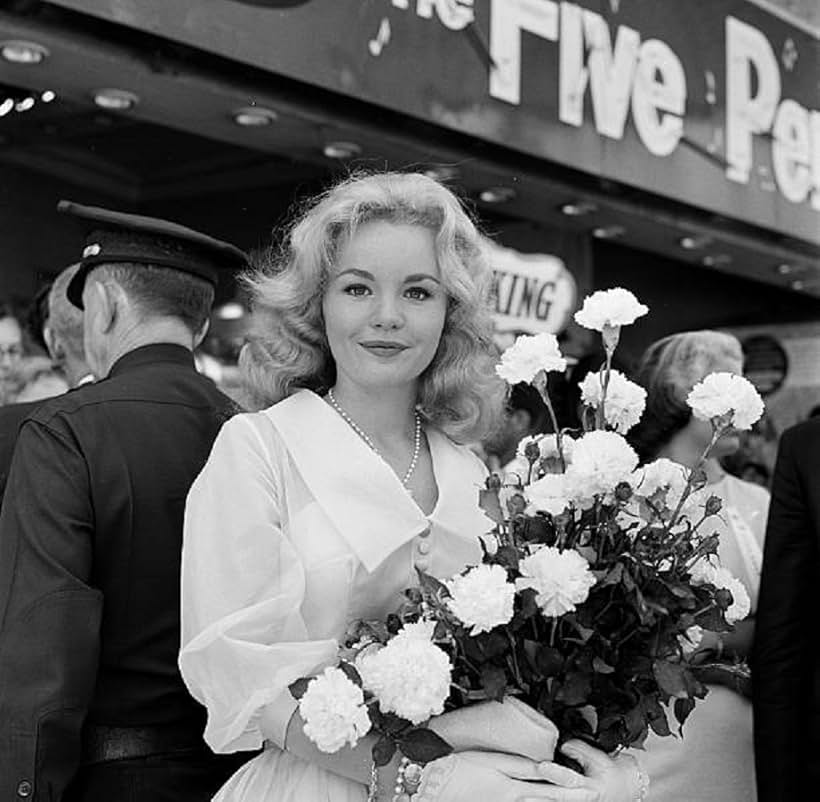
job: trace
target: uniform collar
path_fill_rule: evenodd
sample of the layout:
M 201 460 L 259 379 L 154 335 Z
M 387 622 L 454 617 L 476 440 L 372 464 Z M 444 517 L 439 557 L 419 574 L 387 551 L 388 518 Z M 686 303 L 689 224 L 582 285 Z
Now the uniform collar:
M 125 354 L 116 361 L 109 372 L 107 379 L 144 365 L 155 365 L 159 363 L 171 363 L 188 366 L 194 369 L 194 360 L 192 352 L 183 346 L 170 343 L 154 343 L 137 348 Z
M 433 524 L 454 536 L 471 539 L 486 533 L 492 525 L 477 505 L 482 477 L 481 469 L 472 456 L 453 446 L 442 433 L 431 427 L 426 430 L 440 498 L 429 517 L 424 514 L 403 487 L 399 478 L 362 440 L 334 410 L 312 391 L 302 390 L 267 410 L 284 441 L 291 458 L 319 504 L 370 573 L 391 554 Z

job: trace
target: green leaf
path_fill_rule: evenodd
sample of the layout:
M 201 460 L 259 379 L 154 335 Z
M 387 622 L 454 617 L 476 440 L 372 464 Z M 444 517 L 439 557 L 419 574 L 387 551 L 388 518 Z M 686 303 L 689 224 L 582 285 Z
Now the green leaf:
M 506 674 L 504 670 L 498 667 L 486 664 L 482 667 L 481 674 L 481 683 L 482 687 L 486 692 L 488 697 L 502 702 L 506 688 Z
M 291 694 L 296 700 L 300 700 L 305 693 L 312 678 L 307 678 L 303 677 L 298 679 L 289 685 L 288 687 Z
M 450 745 L 433 731 L 426 728 L 418 728 L 409 731 L 399 740 L 399 746 L 402 753 L 412 761 L 426 764 L 449 754 L 453 751 Z
M 363 687 L 363 682 L 356 668 L 350 663 L 342 660 L 339 665 L 340 670 L 355 684 L 359 687 Z
M 622 581 L 624 572 L 624 566 L 621 562 L 615 564 L 598 583 L 599 587 L 607 586 L 613 584 L 615 584 Z
M 567 675 L 565 680 L 561 684 L 556 695 L 557 699 L 571 706 L 580 705 L 588 701 L 591 691 L 591 681 L 589 676 L 578 672 L 574 672 Z
M 499 498 L 498 491 L 494 490 L 482 489 L 479 492 L 479 506 L 490 519 L 497 524 L 503 523 L 505 519 L 500 503 Z
M 683 725 L 695 706 L 695 700 L 690 698 L 680 698 L 675 700 L 674 705 L 674 710 L 675 716 L 680 726 L 678 731 L 682 732 Z
M 564 666 L 564 657 L 558 649 L 545 645 L 538 646 L 535 656 L 535 665 L 537 670 L 545 677 L 556 676 L 560 674 Z
M 615 669 L 597 656 L 593 658 L 592 665 L 595 672 L 603 674 L 609 674 L 614 673 Z
M 688 697 L 686 672 L 682 665 L 663 660 L 655 660 L 652 665 L 653 673 L 661 689 L 670 696 L 677 698 L 684 698 Z
M 511 546 L 502 546 L 497 552 L 494 558 L 494 562 L 506 568 L 517 570 L 519 565 L 519 556 L 517 550 Z
M 374 744 L 372 751 L 372 758 L 374 763 L 378 768 L 386 765 L 392 760 L 397 748 L 396 742 L 390 736 L 384 735 Z
M 431 575 L 418 568 L 416 568 L 420 583 L 423 590 L 431 595 L 449 599 L 450 593 L 446 586 L 440 581 Z

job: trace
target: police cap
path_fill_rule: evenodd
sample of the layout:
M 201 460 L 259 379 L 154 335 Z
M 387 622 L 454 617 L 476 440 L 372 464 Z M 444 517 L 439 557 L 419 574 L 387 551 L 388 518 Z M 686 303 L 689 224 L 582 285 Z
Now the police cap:
M 172 268 L 197 276 L 216 286 L 220 271 L 242 269 L 248 265 L 247 255 L 237 247 L 176 223 L 150 217 L 83 205 L 62 199 L 58 204 L 58 211 L 70 214 L 87 223 L 88 232 L 78 271 L 69 284 L 66 293 L 69 300 L 78 308 L 83 309 L 82 295 L 86 277 L 93 268 L 102 264 L 124 263 Z

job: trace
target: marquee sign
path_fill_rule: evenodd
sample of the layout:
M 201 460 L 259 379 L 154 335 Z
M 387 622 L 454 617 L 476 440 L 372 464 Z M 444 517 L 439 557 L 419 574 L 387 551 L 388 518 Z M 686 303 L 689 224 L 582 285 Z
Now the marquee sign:
M 808 241 L 820 243 L 820 115 L 817 108 L 818 38 L 807 27 L 793 24 L 747 0 L 713 0 L 697 4 L 668 0 L 313 0 L 299 4 L 239 0 L 53 0 L 59 4 L 386 107 L 526 153 Z
M 487 240 L 488 256 L 493 269 L 492 302 L 496 332 L 501 333 L 519 334 L 558 333 L 567 325 L 571 312 L 576 308 L 577 290 L 575 279 L 562 260 L 555 255 L 523 253 Z

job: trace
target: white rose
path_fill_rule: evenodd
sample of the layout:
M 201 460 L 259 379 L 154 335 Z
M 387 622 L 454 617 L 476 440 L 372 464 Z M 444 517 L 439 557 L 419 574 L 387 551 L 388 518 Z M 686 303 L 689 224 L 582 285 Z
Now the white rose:
M 629 481 L 638 463 L 638 456 L 619 433 L 604 431 L 592 431 L 585 434 L 575 442 L 571 466 L 567 470 L 567 482 L 573 489 L 572 494 L 574 498 L 588 499 L 598 495 L 612 492 L 621 481 Z
M 691 569 L 692 582 L 697 585 L 708 583 L 713 585 L 717 588 L 727 590 L 731 593 L 733 601 L 725 613 L 727 623 L 734 624 L 746 618 L 750 614 L 751 604 L 748 593 L 744 585 L 726 569 L 720 565 L 719 559 L 713 557 L 700 559 Z
M 408 630 L 407 626 L 376 653 L 364 655 L 357 665 L 365 687 L 375 695 L 383 712 L 392 712 L 416 725 L 435 715 L 441 714 L 450 691 L 451 675 L 451 664 L 447 654 L 423 635 L 425 628 L 413 626 Z
M 548 333 L 542 333 L 534 336 L 522 335 L 517 338 L 513 346 L 504 351 L 501 357 L 501 362 L 496 367 L 496 373 L 503 379 L 512 385 L 522 382 L 531 382 L 539 371 L 543 370 L 547 372 L 555 371 L 562 372 L 566 370 L 566 361 L 561 354 L 556 336 Z
M 605 404 L 605 418 L 607 423 L 621 434 L 626 434 L 640 419 L 645 408 L 647 394 L 645 389 L 628 379 L 617 370 L 611 370 L 607 390 Z M 603 384 L 605 372 L 589 373 L 580 384 L 582 402 L 596 410 L 600 407 L 603 397 Z
M 471 635 L 489 631 L 495 627 L 509 622 L 513 615 L 515 587 L 508 580 L 506 569 L 498 565 L 482 565 L 471 568 L 466 574 L 456 576 L 446 583 L 451 595 L 447 605 L 457 618 L 468 627 L 472 627 Z
M 712 420 L 729 416 L 728 423 L 737 430 L 748 430 L 763 415 L 764 407 L 762 399 L 752 384 L 741 376 L 726 372 L 716 372 L 710 374 L 693 387 L 687 398 L 687 402 L 696 417 L 703 420 Z
M 525 489 L 525 497 L 528 503 L 527 514 L 531 515 L 538 511 L 546 512 L 554 516 L 562 514 L 569 504 L 569 498 L 566 487 L 565 474 L 547 474 Z
M 353 746 L 371 729 L 371 722 L 361 688 L 348 678 L 339 668 L 327 667 L 324 672 L 311 680 L 299 702 L 299 712 L 304 721 L 304 732 L 322 752 L 333 753 L 346 744 Z
M 650 310 L 645 305 L 641 304 L 631 292 L 622 288 L 614 288 L 607 290 L 597 291 L 585 299 L 581 310 L 577 311 L 574 316 L 575 321 L 582 327 L 603 332 L 605 327 L 618 327 L 631 324 L 638 318 L 646 314 Z
M 537 591 L 537 602 L 546 617 L 557 617 L 576 609 L 576 605 L 584 602 L 596 581 L 586 559 L 574 550 L 561 551 L 557 548 L 545 546 L 521 561 L 518 567 L 522 577 L 515 580 L 517 590 L 532 588 Z

